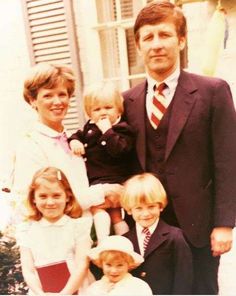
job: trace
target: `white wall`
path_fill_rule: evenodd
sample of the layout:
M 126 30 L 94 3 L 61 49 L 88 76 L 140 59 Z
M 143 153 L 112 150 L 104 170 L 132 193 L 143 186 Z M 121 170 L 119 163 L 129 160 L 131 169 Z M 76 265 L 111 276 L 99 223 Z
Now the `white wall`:
M 16 136 L 26 123 L 33 116 L 30 108 L 26 107 L 26 103 L 23 102 L 22 92 L 25 73 L 29 66 L 29 58 L 24 27 L 23 16 L 21 5 L 21 1 L 17 0 L 7 0 L 9 1 L 0 0 L 0 34 L 1 38 L 0 45 L 1 49 L 0 60 L 0 105 L 1 103 L 0 114 L 0 182 L 9 167 L 9 162 L 8 160 L 11 154 L 11 149 L 15 144 L 15 140 Z
M 75 19 L 76 25 L 77 35 L 80 52 L 79 51 L 80 57 L 81 68 L 83 75 L 83 81 L 85 86 L 88 84 L 101 80 L 103 77 L 99 39 L 96 29 L 94 27 L 97 23 L 96 0 L 83 1 L 79 0 L 74 0 Z

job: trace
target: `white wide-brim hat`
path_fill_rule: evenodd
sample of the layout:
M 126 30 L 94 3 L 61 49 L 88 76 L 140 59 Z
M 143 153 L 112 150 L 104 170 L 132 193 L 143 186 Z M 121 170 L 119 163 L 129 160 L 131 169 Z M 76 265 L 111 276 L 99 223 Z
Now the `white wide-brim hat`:
M 136 265 L 140 265 L 144 260 L 144 258 L 139 254 L 135 252 L 134 251 L 133 245 L 131 241 L 125 237 L 118 235 L 113 235 L 105 238 L 101 241 L 97 247 L 93 248 L 90 250 L 88 255 L 92 260 L 96 260 L 98 259 L 101 252 L 106 251 L 113 251 L 111 250 L 123 252 L 131 256 L 133 259 Z

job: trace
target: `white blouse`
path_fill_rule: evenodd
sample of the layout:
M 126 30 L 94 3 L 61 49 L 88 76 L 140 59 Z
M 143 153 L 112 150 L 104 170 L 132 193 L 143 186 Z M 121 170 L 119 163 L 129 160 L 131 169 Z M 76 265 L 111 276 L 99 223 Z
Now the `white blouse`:
M 59 133 L 45 125 L 37 121 L 37 123 L 30 132 L 27 132 L 18 144 L 16 151 L 13 186 L 12 191 L 21 196 L 26 196 L 27 191 L 33 176 L 36 171 L 44 167 L 51 166 L 57 167 L 63 171 L 67 177 L 72 189 L 82 208 L 87 209 L 93 205 L 97 205 L 104 202 L 104 192 L 103 188 L 100 184 L 89 187 L 85 164 L 83 158 L 74 155 L 68 148 L 65 132 Z
M 17 228 L 16 233 L 17 245 L 29 248 L 32 253 L 36 268 L 45 265 L 62 261 L 66 261 L 70 271 L 74 270 L 75 258 L 75 250 L 78 245 L 82 252 L 86 255 L 91 247 L 92 241 L 90 237 L 90 232 L 92 220 L 88 217 L 85 217 L 74 219 L 64 214 L 57 222 L 51 223 L 43 218 L 41 220 L 21 223 Z

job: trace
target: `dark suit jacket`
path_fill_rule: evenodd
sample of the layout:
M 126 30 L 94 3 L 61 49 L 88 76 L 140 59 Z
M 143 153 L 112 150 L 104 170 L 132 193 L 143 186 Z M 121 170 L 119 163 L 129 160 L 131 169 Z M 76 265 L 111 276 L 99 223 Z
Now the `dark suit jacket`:
M 154 232 L 151 237 L 144 256 L 145 261 L 136 269 L 132 271 L 132 274 L 146 281 L 151 287 L 153 294 L 157 295 L 164 294 L 191 294 L 192 290 L 192 259 L 191 252 L 183 236 L 182 231 L 178 228 L 170 226 L 160 219 L 160 220 Z M 134 244 L 134 250 L 138 253 L 140 253 L 135 226 L 133 229 L 124 235 Z
M 236 163 L 235 159 L 236 151 L 236 117 L 230 89 L 227 83 L 220 79 L 201 76 L 182 71 L 180 75 L 174 98 L 168 131 L 164 163 L 165 167 L 166 188 L 169 199 L 172 199 L 174 210 L 181 228 L 188 239 L 194 246 L 201 247 L 209 243 L 209 236 L 213 227 L 222 226 L 234 227 L 236 215 Z M 137 155 L 141 169 L 146 172 L 146 159 L 145 102 L 147 83 L 144 82 L 124 93 L 125 103 L 125 120 L 137 130 L 136 147 Z

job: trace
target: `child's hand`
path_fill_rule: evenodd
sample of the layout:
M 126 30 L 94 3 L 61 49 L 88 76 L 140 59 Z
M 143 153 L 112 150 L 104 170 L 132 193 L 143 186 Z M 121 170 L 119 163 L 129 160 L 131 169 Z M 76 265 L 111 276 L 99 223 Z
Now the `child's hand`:
M 104 118 L 102 118 L 97 121 L 96 124 L 100 130 L 101 130 L 103 134 L 109 129 L 113 126 L 112 125 L 108 117 Z
M 71 140 L 73 141 L 70 141 L 69 145 L 72 151 L 75 155 L 80 156 L 84 154 L 85 154 L 85 149 L 83 143 L 79 142 L 81 141 L 75 140 Z

